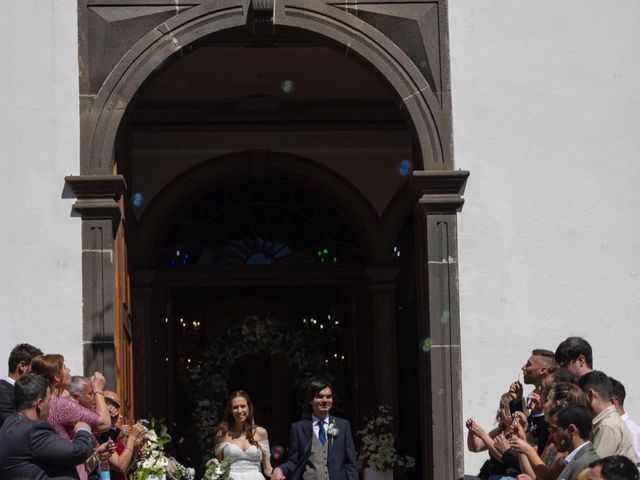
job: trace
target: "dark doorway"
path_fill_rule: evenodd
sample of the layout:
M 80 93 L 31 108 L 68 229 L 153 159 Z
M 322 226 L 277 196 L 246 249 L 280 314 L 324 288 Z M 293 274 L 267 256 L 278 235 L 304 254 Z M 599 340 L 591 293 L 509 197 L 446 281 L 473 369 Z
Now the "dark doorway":
M 335 414 L 351 418 L 354 412 L 352 389 L 354 376 L 353 339 L 353 293 L 350 287 L 325 286 L 304 287 L 176 288 L 171 290 L 168 323 L 169 349 L 175 352 L 175 360 L 167 362 L 169 383 L 168 393 L 175 396 L 176 406 L 173 429 L 176 435 L 185 440 L 174 445 L 178 459 L 194 464 L 194 451 L 206 456 L 210 438 L 193 435 L 198 429 L 198 404 L 203 401 L 211 402 L 216 419 L 220 420 L 220 407 L 224 405 L 230 393 L 237 390 L 245 390 L 253 400 L 256 422 L 268 430 L 272 446 L 288 446 L 288 426 L 301 418 L 305 407 L 303 386 L 312 371 L 300 371 L 297 360 L 289 357 L 304 356 L 310 369 L 319 368 L 318 372 L 329 376 L 334 383 L 337 399 Z M 199 369 L 198 374 L 210 379 L 216 385 L 208 385 L 205 391 L 197 391 L 193 379 L 194 369 Z M 284 332 L 301 341 L 289 346 L 271 342 L 271 336 Z M 216 381 L 220 369 L 225 371 L 224 382 Z M 264 335 L 264 340 L 256 339 L 255 335 Z M 203 449 L 202 441 L 206 442 L 207 448 Z
M 332 375 L 337 402 L 333 413 L 351 419 L 355 433 L 380 404 L 389 404 L 403 412 L 399 421 L 413 430 L 401 430 L 401 451 L 420 450 L 419 382 L 407 344 L 415 345 L 415 307 L 395 287 L 400 280 L 403 290 L 414 272 L 410 264 L 399 266 L 394 243 L 403 220 L 413 209 L 414 197 L 407 184 L 417 160 L 411 131 L 385 81 L 367 65 L 328 46 L 293 37 L 259 39 L 211 37 L 203 41 L 181 59 L 168 64 L 141 89 L 124 133 L 127 162 L 122 163 L 128 186 L 128 246 L 137 280 L 134 288 L 138 302 L 138 332 L 139 358 L 154 359 L 144 383 L 144 409 L 166 416 L 178 441 L 172 444 L 178 459 L 190 465 L 211 454 L 214 432 L 230 392 L 243 388 L 254 400 L 256 421 L 268 429 L 272 445 L 287 446 L 289 425 L 300 418 L 304 406 L 303 385 L 316 371 Z M 292 339 L 297 346 L 287 352 L 278 336 Z M 244 327 L 252 338 L 249 349 L 241 334 Z M 268 336 L 272 343 L 261 343 L 256 335 Z M 405 311 L 396 311 L 396 294 Z M 411 231 L 402 235 L 403 243 L 410 240 Z

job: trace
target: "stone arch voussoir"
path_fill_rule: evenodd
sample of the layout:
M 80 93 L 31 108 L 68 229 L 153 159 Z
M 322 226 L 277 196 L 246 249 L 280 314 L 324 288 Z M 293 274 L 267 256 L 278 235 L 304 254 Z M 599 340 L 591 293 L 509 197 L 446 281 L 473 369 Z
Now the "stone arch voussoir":
M 135 95 L 147 79 L 169 59 L 182 53 L 184 48 L 198 40 L 221 31 L 246 26 L 250 4 L 250 0 L 218 0 L 194 7 L 164 22 L 139 40 L 122 58 L 104 82 L 94 101 L 88 118 L 89 148 L 82 163 L 84 174 L 110 174 L 113 170 L 116 139 L 126 113 Z M 430 90 L 428 83 L 405 53 L 379 31 L 355 16 L 320 2 L 298 2 L 290 0 L 277 3 L 274 24 L 312 32 L 344 46 L 346 53 L 353 51 L 380 73 L 394 90 L 399 101 L 399 107 L 405 110 L 415 131 L 418 153 L 425 169 L 451 169 L 452 161 L 447 142 L 441 135 L 444 118 L 439 118 L 436 98 Z

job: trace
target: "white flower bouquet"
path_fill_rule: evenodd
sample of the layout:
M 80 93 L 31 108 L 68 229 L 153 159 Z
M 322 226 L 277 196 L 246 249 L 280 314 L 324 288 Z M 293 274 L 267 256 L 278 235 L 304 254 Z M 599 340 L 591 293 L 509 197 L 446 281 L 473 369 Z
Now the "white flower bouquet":
M 139 420 L 146 427 L 145 439 L 140 452 L 141 456 L 136 466 L 133 476 L 133 480 L 145 480 L 156 477 L 163 478 L 168 478 L 172 480 L 193 480 L 195 476 L 195 470 L 182 465 L 172 457 L 166 457 L 164 450 L 164 446 L 172 440 L 168 433 L 166 427 L 162 423 L 152 419 L 151 421 Z
M 391 409 L 388 405 L 383 405 L 378 407 L 378 414 L 369 420 L 364 428 L 356 433 L 362 436 L 362 444 L 358 458 L 359 465 L 361 469 L 368 468 L 380 472 L 392 471 L 399 469 L 411 469 L 415 467 L 415 460 L 412 456 L 398 454 L 395 447 L 395 438 L 392 431 L 393 418 L 391 414 Z
M 217 458 L 213 458 L 206 462 L 206 470 L 204 476 L 202 480 L 228 480 L 229 476 L 230 466 L 230 462 L 226 460 L 218 460 Z

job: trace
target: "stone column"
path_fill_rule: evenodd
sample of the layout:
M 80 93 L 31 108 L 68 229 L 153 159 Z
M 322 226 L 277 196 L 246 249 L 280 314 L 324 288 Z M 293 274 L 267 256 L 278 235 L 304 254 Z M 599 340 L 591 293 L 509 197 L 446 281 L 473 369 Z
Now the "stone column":
M 114 241 L 121 216 L 119 200 L 126 187 L 124 179 L 121 175 L 83 175 L 65 177 L 66 184 L 72 191 L 77 199 L 73 206 L 73 212 L 82 218 L 82 239 L 83 353 L 84 373 L 89 376 L 95 371 L 101 371 L 106 377 L 108 388 L 116 388 L 116 348 L 114 334 L 115 311 L 114 306 L 115 299 Z
M 373 332 L 374 354 L 374 380 L 376 401 L 378 405 L 384 404 L 391 405 L 393 413 L 397 412 L 398 400 L 397 374 L 396 334 L 395 311 L 395 295 L 396 285 L 395 280 L 399 271 L 398 267 L 373 267 L 365 269 L 370 281 L 369 287 L 371 298 L 371 320 L 370 324 Z
M 462 417 L 460 329 L 459 319 L 456 212 L 460 210 L 463 204 L 462 194 L 468 173 L 463 171 L 439 171 L 435 172 L 415 172 L 411 183 L 419 195 L 419 201 L 415 211 L 418 327 L 422 351 L 419 364 L 421 399 L 421 432 L 423 451 L 423 480 L 460 479 L 464 476 L 463 456 L 464 444 Z

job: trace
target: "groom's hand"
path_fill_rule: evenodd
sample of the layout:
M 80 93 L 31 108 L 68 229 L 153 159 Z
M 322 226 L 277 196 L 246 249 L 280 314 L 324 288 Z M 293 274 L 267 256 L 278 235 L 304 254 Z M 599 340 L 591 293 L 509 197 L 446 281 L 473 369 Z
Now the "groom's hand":
M 273 469 L 271 476 L 271 480 L 285 480 L 286 478 L 282 471 L 279 467 L 277 467 Z

